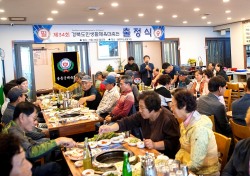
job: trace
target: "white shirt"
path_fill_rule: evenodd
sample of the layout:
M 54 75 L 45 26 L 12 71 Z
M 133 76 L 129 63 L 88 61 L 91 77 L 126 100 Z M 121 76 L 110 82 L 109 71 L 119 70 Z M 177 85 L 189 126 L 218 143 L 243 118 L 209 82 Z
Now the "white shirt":
M 118 91 L 117 86 L 115 86 L 110 90 L 109 91 L 107 90 L 105 91 L 101 101 L 96 111 L 97 114 L 105 113 L 108 112 L 108 113 L 112 111 L 112 110 L 116 104 L 116 103 L 120 97 L 120 95 Z

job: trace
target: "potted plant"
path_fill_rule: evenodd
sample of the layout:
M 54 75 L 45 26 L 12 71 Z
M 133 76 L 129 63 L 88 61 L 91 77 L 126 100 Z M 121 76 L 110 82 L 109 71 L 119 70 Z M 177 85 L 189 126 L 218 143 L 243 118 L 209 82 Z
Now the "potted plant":
M 188 59 L 188 63 L 189 63 L 191 67 L 195 67 L 196 65 L 196 59 L 194 58 L 190 58 Z
M 109 64 L 107 67 L 106 71 L 111 72 L 115 71 L 114 70 L 113 67 Z

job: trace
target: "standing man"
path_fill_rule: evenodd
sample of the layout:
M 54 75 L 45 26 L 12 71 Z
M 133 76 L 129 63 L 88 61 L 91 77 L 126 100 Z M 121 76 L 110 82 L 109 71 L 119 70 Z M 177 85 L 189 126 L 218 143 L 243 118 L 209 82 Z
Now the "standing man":
M 84 95 L 83 97 L 79 99 L 79 105 L 84 105 L 82 104 L 86 103 L 90 110 L 91 109 L 96 110 L 101 100 L 101 96 L 97 89 L 93 86 L 93 82 L 90 76 L 88 75 L 86 75 L 82 77 L 82 88 L 84 91 Z
M 135 63 L 134 62 L 134 57 L 130 56 L 128 59 L 128 65 L 127 63 L 124 67 L 124 72 L 128 71 L 126 70 L 139 71 L 138 65 Z
M 209 91 L 208 95 L 201 96 L 198 101 L 197 106 L 197 111 L 201 114 L 208 115 L 206 116 L 214 115 L 215 123 L 215 131 L 219 133 L 229 137 L 232 137 L 232 132 L 226 114 L 226 110 L 224 104 L 221 103 L 219 99 L 220 96 L 223 96 L 226 89 L 226 82 L 224 78 L 220 76 L 218 76 L 210 79 L 208 86 Z
M 149 63 L 150 59 L 151 58 L 147 55 L 146 55 L 142 58 L 144 59 L 144 63 L 140 66 L 140 70 L 142 81 L 146 86 L 150 86 L 151 84 L 152 79 L 153 75 L 152 75 L 154 67 L 155 66 L 151 63 Z
M 114 107 L 120 96 L 120 95 L 116 86 L 116 78 L 114 76 L 110 75 L 111 76 L 107 76 L 105 80 L 102 82 L 105 86 L 106 91 L 105 91 L 101 101 L 96 111 L 97 114 L 104 118 L 111 112 Z
M 116 105 L 113 109 L 110 115 L 106 116 L 105 120 L 108 122 L 114 122 L 128 115 L 134 103 L 134 96 L 132 90 L 132 79 L 130 76 L 126 75 L 125 75 L 120 78 L 120 83 L 121 95 Z

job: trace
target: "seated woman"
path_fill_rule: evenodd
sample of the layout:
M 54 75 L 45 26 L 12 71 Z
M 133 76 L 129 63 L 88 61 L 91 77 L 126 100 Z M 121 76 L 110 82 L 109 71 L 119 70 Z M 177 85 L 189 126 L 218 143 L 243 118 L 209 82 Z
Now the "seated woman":
M 158 80 L 158 84 L 155 89 L 154 91 L 159 94 L 159 95 L 161 99 L 161 106 L 163 106 L 170 110 L 170 106 L 172 99 L 172 97 L 170 91 L 168 90 L 170 86 L 171 78 L 169 75 L 161 75 Z
M 199 114 L 196 110 L 196 97 L 189 91 L 185 89 L 177 89 L 173 96 L 172 101 L 172 110 L 176 118 L 182 119 L 183 121 L 180 125 L 181 136 L 180 140 L 181 148 L 176 155 L 175 159 L 187 165 L 190 171 L 191 171 L 198 175 L 206 175 L 215 176 L 220 175 L 219 170 L 218 154 L 217 150 L 217 146 L 214 134 L 212 130 L 212 122 L 207 116 Z
M 203 79 L 203 74 L 202 70 L 197 70 L 195 73 L 195 81 L 194 79 L 193 84 L 191 90 L 191 91 L 194 95 L 198 94 L 202 95 L 203 90 L 205 82 Z
M 217 63 L 215 66 L 216 74 L 216 76 L 220 75 L 221 76 L 228 82 L 229 81 L 228 77 L 226 73 L 223 69 L 223 66 L 221 64 Z
M 250 175 L 250 167 L 249 163 L 250 153 L 249 147 L 250 149 L 250 138 L 248 138 L 238 142 L 235 147 L 234 151 L 229 161 L 225 167 L 222 173 L 222 176 L 228 176 L 245 175 Z M 248 127 L 250 127 L 250 107 L 247 112 L 245 120 Z
M 141 127 L 145 146 L 149 149 L 155 149 L 160 151 L 168 156 L 168 157 L 173 158 L 180 147 L 179 139 L 180 135 L 180 131 L 178 122 L 170 111 L 165 108 L 161 108 L 161 101 L 157 93 L 150 91 L 145 91 L 139 95 L 138 100 L 139 98 L 139 112 L 136 113 L 128 117 L 125 117 L 110 126 L 104 125 L 99 128 L 99 133 L 105 133 L 115 131 L 127 131 L 132 129 Z

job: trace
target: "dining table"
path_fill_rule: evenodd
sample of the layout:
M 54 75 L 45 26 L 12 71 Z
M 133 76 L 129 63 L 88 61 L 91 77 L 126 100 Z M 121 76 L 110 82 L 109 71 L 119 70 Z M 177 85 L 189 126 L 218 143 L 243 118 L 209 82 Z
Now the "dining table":
M 152 153 L 153 153 L 155 157 L 156 157 L 161 154 L 161 153 L 154 149 L 150 149 L 144 148 L 141 149 L 136 147 L 137 146 L 131 146 L 127 143 L 122 143 L 122 146 L 126 149 L 133 152 L 135 156 L 144 155 L 147 153 L 145 152 Z M 71 172 L 72 176 L 82 176 L 82 173 L 84 169 L 83 166 L 79 167 L 77 167 L 74 165 L 74 161 L 70 160 L 70 158 L 65 155 L 65 151 L 62 151 L 63 155 L 64 158 Z
M 58 137 L 63 137 L 78 134 L 89 132 L 92 132 L 96 130 L 96 123 L 103 121 L 103 119 L 93 112 L 91 115 L 91 116 L 95 118 L 83 118 L 85 119 L 77 118 L 79 119 L 74 121 L 68 122 L 64 122 L 64 119 L 62 118 L 56 122 L 54 122 L 50 121 L 51 117 L 49 114 L 50 113 L 43 113 L 46 124 L 48 127 L 49 134 L 51 139 L 54 139 Z

